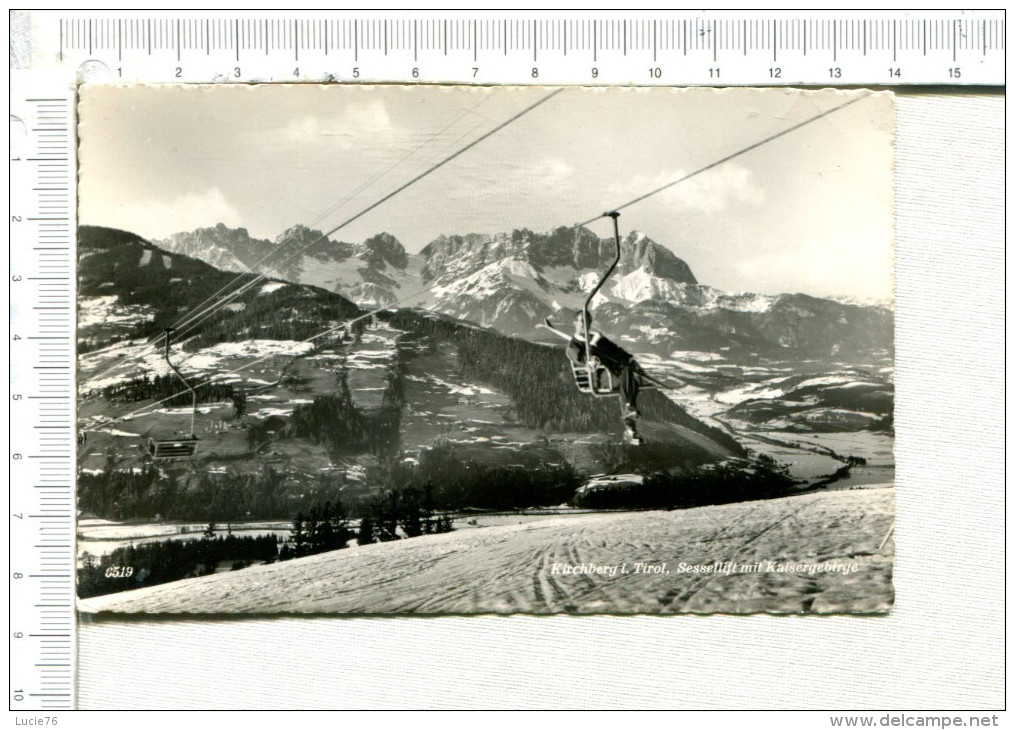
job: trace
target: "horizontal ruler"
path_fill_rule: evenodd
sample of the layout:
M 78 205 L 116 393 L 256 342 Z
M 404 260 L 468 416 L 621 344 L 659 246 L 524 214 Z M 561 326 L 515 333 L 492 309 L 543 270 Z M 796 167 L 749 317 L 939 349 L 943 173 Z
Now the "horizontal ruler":
M 686 85 L 900 85 L 905 84 L 1004 85 L 1005 20 L 1003 11 L 960 12 L 808 13 L 802 18 L 790 11 L 746 14 L 678 11 L 590 17 L 563 12 L 498 17 L 474 10 L 472 17 L 449 12 L 450 17 L 394 12 L 230 16 L 220 13 L 159 16 L 130 14 L 76 15 L 45 13 L 33 19 L 47 50 L 58 62 L 87 67 L 87 81 L 187 82 L 333 80 L 361 82 Z

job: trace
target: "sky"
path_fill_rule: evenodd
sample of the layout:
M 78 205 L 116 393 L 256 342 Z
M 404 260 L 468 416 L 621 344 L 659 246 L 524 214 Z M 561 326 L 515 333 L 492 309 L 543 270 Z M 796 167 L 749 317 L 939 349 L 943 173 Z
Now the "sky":
M 860 95 L 857 102 L 622 210 L 621 231 L 639 230 L 686 261 L 700 282 L 725 290 L 890 299 L 893 285 L 892 98 L 888 93 L 767 89 L 568 88 L 332 236 L 353 243 L 385 230 L 414 253 L 441 234 L 494 233 L 520 228 L 543 231 L 584 221 Z M 327 231 L 551 92 L 542 88 L 300 85 L 85 86 L 79 104 L 79 222 L 121 228 L 150 239 L 222 223 L 271 240 L 296 223 Z M 603 237 L 613 232 L 605 219 L 588 226 Z

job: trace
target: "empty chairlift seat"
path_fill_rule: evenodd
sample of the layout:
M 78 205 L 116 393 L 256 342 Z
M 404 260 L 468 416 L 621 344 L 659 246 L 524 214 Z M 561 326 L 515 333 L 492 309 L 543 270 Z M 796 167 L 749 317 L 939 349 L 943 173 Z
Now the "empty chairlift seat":
M 154 436 L 147 436 L 145 443 L 145 449 L 153 459 L 192 457 L 196 454 L 199 440 L 196 436 L 188 436 L 180 438 L 158 438 Z

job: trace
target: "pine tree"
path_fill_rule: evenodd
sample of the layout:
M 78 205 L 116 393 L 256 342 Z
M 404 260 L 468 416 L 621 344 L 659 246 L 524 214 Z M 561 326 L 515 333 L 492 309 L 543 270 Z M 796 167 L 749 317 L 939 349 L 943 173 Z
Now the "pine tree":
M 412 538 L 423 534 L 423 518 L 419 493 L 416 489 L 407 488 L 400 491 L 396 496 L 398 508 L 397 512 L 399 521 L 407 537 Z
M 333 506 L 331 503 L 326 503 L 326 509 L 329 514 L 329 527 L 331 538 L 329 549 L 340 549 L 345 547 L 351 535 L 349 530 L 348 523 L 344 506 L 340 501 L 336 501 Z
M 219 541 L 214 538 L 206 538 L 201 541 L 201 557 L 204 567 L 203 574 L 207 575 L 215 573 L 217 568 L 221 553 Z
M 375 534 L 378 540 L 382 542 L 391 541 L 399 539 L 397 532 L 397 498 L 393 491 L 386 495 L 375 499 L 372 505 L 372 509 Z
M 446 513 L 438 517 L 436 522 L 435 529 L 436 533 L 448 533 L 454 531 L 453 518 L 451 514 Z
M 241 388 L 238 388 L 233 391 L 232 400 L 235 418 L 238 420 L 246 414 L 246 404 L 247 400 L 245 391 Z
M 301 511 L 294 519 L 290 535 L 290 543 L 293 557 L 301 557 L 307 554 L 307 535 L 304 517 Z
M 370 516 L 363 516 L 360 521 L 357 537 L 357 541 L 360 546 L 372 543 L 374 540 L 374 527 Z
M 437 523 L 434 514 L 433 488 L 432 482 L 428 481 L 424 484 L 423 493 L 422 516 L 422 529 L 424 534 L 431 534 L 436 532 Z

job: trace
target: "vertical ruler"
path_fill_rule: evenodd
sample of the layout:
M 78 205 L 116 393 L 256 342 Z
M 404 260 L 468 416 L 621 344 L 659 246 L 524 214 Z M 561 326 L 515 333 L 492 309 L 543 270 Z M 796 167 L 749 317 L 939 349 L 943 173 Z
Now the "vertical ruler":
M 75 321 L 75 139 L 73 94 L 64 87 L 53 94 L 37 86 L 29 93 L 20 95 L 12 88 L 9 242 L 10 348 L 9 436 L 10 482 L 9 494 L 10 678 L 10 710 L 71 709 L 74 697 L 75 597 L 74 421 L 75 401 L 74 331 Z

